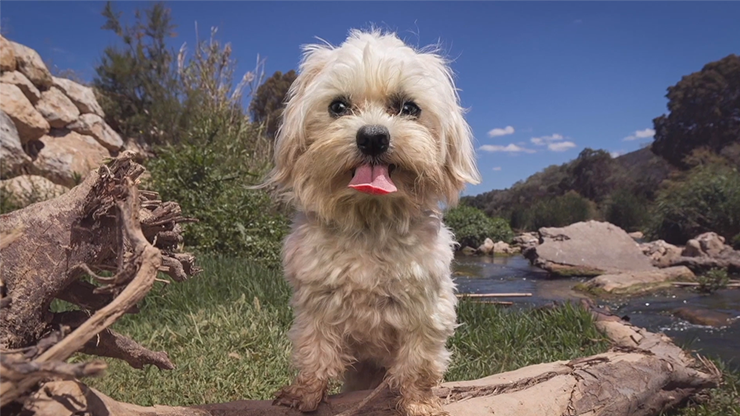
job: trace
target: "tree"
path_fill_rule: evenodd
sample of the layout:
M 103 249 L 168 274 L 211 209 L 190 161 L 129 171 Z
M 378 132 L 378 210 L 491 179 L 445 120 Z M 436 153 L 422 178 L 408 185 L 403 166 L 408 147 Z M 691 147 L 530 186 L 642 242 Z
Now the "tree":
M 612 190 L 614 185 L 613 176 L 616 170 L 617 166 L 614 160 L 609 153 L 604 150 L 594 150 L 586 147 L 571 164 L 572 189 L 582 196 L 600 203 Z
M 655 139 L 652 148 L 654 153 L 664 158 L 672 164 L 683 169 L 689 168 L 683 159 L 694 149 L 704 146 L 715 152 L 719 152 L 726 146 L 734 142 L 740 142 L 740 56 L 732 54 L 722 59 L 705 65 L 702 70 L 683 77 L 676 85 L 669 87 L 667 92 L 669 114 L 654 119 Z
M 93 84 L 99 94 L 99 101 L 105 113 L 107 123 L 127 137 L 139 137 L 148 143 L 158 143 L 171 142 L 179 136 L 178 131 L 181 109 L 174 53 L 167 45 L 167 40 L 175 36 L 170 10 L 161 3 L 155 3 L 142 13 L 138 8 L 135 12 L 135 22 L 131 27 L 121 22 L 121 12 L 115 11 L 109 1 L 101 12 L 107 21 L 101 29 L 113 31 L 123 42 L 123 46 L 110 46 L 105 49 L 100 63 L 96 68 L 96 75 Z
M 274 137 L 278 129 L 281 115 L 284 105 L 287 93 L 291 85 L 297 77 L 295 70 L 291 70 L 284 74 L 280 71 L 277 71 L 258 88 L 248 108 L 254 122 L 260 123 L 264 125 L 266 136 L 270 138 Z

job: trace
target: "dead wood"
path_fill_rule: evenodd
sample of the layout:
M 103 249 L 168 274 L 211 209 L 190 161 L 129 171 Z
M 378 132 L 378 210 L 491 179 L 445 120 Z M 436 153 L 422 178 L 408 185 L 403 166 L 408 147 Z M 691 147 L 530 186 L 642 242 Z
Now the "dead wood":
M 162 203 L 154 192 L 138 192 L 138 178 L 144 171 L 143 167 L 133 162 L 131 153 L 125 152 L 67 194 L 0 217 L 0 235 L 4 236 L 0 249 L 2 260 L 2 282 L 5 289 L 3 319 L 0 323 L 0 349 L 3 353 L 0 405 L 4 406 L 15 400 L 21 400 L 36 384 L 49 378 L 64 378 L 99 375 L 105 367 L 105 363 L 97 362 L 72 365 L 64 362 L 77 351 L 123 359 L 137 369 L 149 363 L 166 370 L 174 367 L 165 353 L 151 351 L 132 340 L 107 328 L 124 314 L 137 311 L 136 304 L 149 292 L 160 270 L 165 269 L 174 281 L 181 281 L 198 272 L 192 255 L 177 252 L 177 246 L 181 241 L 179 223 L 193 221 L 184 217 L 176 203 Z M 54 314 L 48 310 L 53 299 L 62 299 L 80 306 L 82 310 Z M 89 275 L 98 285 L 79 280 Z M 102 272 L 111 272 L 111 276 L 101 276 Z M 19 235 L 13 230 L 25 230 Z

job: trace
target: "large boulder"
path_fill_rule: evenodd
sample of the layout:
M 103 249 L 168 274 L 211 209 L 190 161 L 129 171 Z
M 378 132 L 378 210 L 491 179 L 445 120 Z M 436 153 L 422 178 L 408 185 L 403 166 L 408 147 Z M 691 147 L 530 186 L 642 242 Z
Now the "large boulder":
M 637 294 L 664 287 L 671 286 L 670 282 L 678 280 L 693 280 L 695 277 L 691 270 L 683 266 L 678 266 L 653 270 L 600 275 L 578 286 L 596 294 L 603 292 L 614 294 Z
M 725 245 L 725 238 L 713 232 L 706 232 L 688 241 L 681 255 L 687 257 L 718 257 L 726 248 L 731 249 L 730 247 Z
M 5 38 L 0 34 L 0 71 L 14 71 L 16 68 L 16 60 L 12 44 Z
M 0 110 L 0 177 L 6 177 L 20 173 L 24 168 L 30 164 L 31 160 L 24 152 L 15 125 L 11 119 L 4 111 Z
M 539 244 L 539 235 L 535 232 L 526 232 L 528 233 L 523 233 L 516 236 L 512 241 L 512 245 L 520 247 L 522 250 Z
M 49 124 L 40 113 L 36 110 L 28 99 L 18 87 L 10 84 L 0 83 L 0 110 L 4 111 L 13 121 L 15 125 L 22 143 L 26 143 L 39 138 L 49 132 L 50 128 Z
M 732 315 L 724 312 L 698 307 L 681 307 L 672 311 L 673 315 L 688 322 L 696 325 L 709 326 L 719 328 L 727 326 L 737 319 Z
M 63 91 L 68 98 L 75 104 L 81 114 L 86 114 L 90 113 L 95 114 L 101 117 L 104 117 L 104 113 L 96 98 L 92 88 L 85 86 L 64 78 L 53 77 L 53 85 Z
M 0 189 L 6 192 L 4 196 L 11 199 L 11 203 L 19 207 L 23 207 L 35 202 L 38 202 L 56 197 L 66 192 L 68 188 L 54 183 L 44 177 L 35 175 L 22 175 L 9 179 L 0 181 Z
M 643 254 L 638 245 L 624 230 L 610 223 L 594 221 L 576 223 L 566 227 L 558 228 L 541 228 L 539 232 L 542 243 L 524 251 L 524 255 L 529 259 L 532 264 L 557 275 L 568 276 L 593 276 L 610 273 L 649 271 L 655 270 L 648 257 Z
M 639 246 L 642 251 L 651 261 L 654 266 L 662 268 L 665 267 L 669 267 L 677 258 L 681 256 L 682 249 L 663 240 L 657 240 L 651 242 L 639 244 Z
M 90 113 L 88 114 L 83 114 L 73 123 L 68 125 L 67 128 L 82 134 L 94 137 L 98 142 L 109 150 L 115 152 L 120 150 L 124 145 L 123 141 L 119 134 L 112 129 L 101 117 L 95 114 Z
M 54 130 L 48 135 L 44 135 L 39 141 L 43 146 L 38 152 L 33 164 L 34 172 L 47 178 L 53 182 L 68 187 L 73 187 L 86 177 L 89 172 L 97 168 L 110 156 L 108 151 L 92 137 L 67 130 Z
M 16 60 L 17 70 L 22 73 L 40 89 L 43 90 L 49 89 L 52 85 L 52 76 L 42 59 L 37 52 L 30 48 L 12 41 L 11 42 Z
M 41 93 L 25 75 L 17 71 L 8 71 L 0 74 L 0 82 L 14 85 L 19 88 L 33 105 L 37 103 L 41 97 Z
M 493 253 L 498 254 L 502 254 L 509 255 L 519 253 L 520 251 L 519 247 L 512 247 L 507 242 L 499 241 L 494 244 L 493 249 Z
M 80 115 L 79 111 L 69 98 L 66 97 L 62 91 L 56 88 L 51 88 L 41 93 L 43 94 L 36 106 L 37 111 L 47 120 L 52 128 L 63 128 L 76 120 Z
M 486 255 L 493 254 L 494 244 L 493 240 L 489 238 L 486 238 L 481 246 L 478 247 L 477 252 L 481 254 Z

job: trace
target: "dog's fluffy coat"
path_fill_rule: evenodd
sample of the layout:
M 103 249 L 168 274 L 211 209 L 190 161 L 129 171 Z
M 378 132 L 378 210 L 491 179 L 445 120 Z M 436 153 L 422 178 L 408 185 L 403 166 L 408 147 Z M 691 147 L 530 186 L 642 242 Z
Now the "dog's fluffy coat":
M 451 357 L 444 345 L 456 327 L 456 299 L 450 273 L 454 242 L 453 234 L 441 223 L 440 204 L 455 205 L 465 183 L 479 183 L 470 128 L 466 122 L 447 62 L 433 50 L 416 50 L 404 44 L 394 33 L 351 31 L 347 41 L 337 48 L 327 44 L 306 45 L 298 77 L 291 87 L 275 147 L 275 167 L 265 184 L 275 185 L 297 210 L 291 233 L 284 243 L 283 258 L 286 277 L 293 289 L 294 323 L 289 335 L 293 345 L 293 361 L 300 373 L 292 384 L 278 392 L 277 403 L 298 407 L 301 411 L 314 411 L 324 397 L 329 379 L 344 378 L 345 390 L 373 388 L 386 376 L 391 387 L 400 394 L 399 410 L 408 415 L 443 414 L 430 389 L 441 380 Z M 381 163 L 396 168 L 389 174 L 398 191 L 385 195 L 368 195 L 347 187 L 358 165 Z M 386 126 L 390 134 L 389 148 L 382 155 L 370 158 L 359 151 L 356 141 L 357 130 L 366 125 Z M 349 104 L 350 112 L 338 118 L 327 109 L 339 97 Z M 422 111 L 413 117 L 398 111 L 404 102 L 414 102 Z

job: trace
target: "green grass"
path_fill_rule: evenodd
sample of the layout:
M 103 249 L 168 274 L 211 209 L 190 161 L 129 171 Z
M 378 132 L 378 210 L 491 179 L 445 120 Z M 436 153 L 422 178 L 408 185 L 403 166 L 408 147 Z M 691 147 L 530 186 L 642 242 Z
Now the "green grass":
M 156 287 L 146 298 L 139 314 L 126 316 L 114 325 L 114 329 L 132 337 L 152 350 L 166 350 L 177 367 L 171 371 L 162 371 L 150 366 L 143 370 L 135 370 L 119 360 L 106 359 L 110 366 L 105 377 L 85 380 L 88 384 L 121 401 L 143 405 L 191 405 L 247 399 L 270 399 L 274 391 L 290 381 L 293 374 L 289 364 L 290 345 L 286 333 L 293 317 L 287 303 L 291 292 L 279 272 L 258 267 L 246 260 L 220 260 L 203 257 L 200 263 L 206 271 L 187 282 Z M 576 358 L 605 351 L 608 345 L 595 328 L 588 313 L 568 304 L 554 309 L 520 311 L 492 305 L 463 301 L 458 308 L 460 326 L 449 343 L 454 358 L 446 377 L 448 381 L 478 378 L 538 363 Z M 738 415 L 738 406 L 730 404 L 738 397 L 737 375 L 733 385 L 712 391 L 709 403 L 686 408 L 675 416 Z M 81 354 L 76 360 L 92 358 Z

